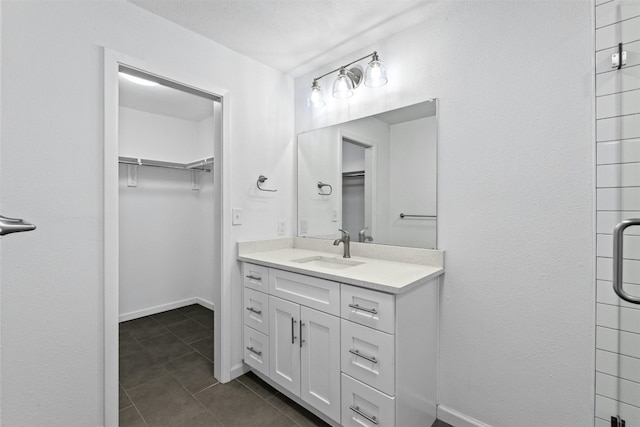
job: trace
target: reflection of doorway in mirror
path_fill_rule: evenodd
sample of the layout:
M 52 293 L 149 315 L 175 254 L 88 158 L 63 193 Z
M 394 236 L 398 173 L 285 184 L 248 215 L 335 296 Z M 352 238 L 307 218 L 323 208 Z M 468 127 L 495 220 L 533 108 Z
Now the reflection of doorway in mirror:
M 373 190 L 371 184 L 373 147 L 343 136 L 342 141 L 342 228 L 350 233 L 353 241 L 364 242 L 373 242 L 372 205 L 372 194 Z

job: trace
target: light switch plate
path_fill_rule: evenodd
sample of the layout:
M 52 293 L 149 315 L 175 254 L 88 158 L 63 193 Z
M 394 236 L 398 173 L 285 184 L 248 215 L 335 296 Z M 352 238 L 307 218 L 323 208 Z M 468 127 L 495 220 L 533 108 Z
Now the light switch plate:
M 240 208 L 232 208 L 232 225 L 242 225 L 242 209 Z

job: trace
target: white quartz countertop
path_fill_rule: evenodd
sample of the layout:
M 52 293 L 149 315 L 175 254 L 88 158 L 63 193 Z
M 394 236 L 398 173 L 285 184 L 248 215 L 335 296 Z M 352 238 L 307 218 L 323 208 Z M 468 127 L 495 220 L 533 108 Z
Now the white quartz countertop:
M 380 291 L 395 294 L 403 293 L 430 280 L 444 273 L 444 268 L 440 267 L 353 256 L 346 260 L 363 263 L 338 269 L 293 261 L 311 257 L 323 257 L 335 259 L 339 262 L 343 260 L 342 256 L 332 253 L 296 248 L 287 248 L 276 250 L 238 255 L 239 260 L 255 264 L 284 270 Z

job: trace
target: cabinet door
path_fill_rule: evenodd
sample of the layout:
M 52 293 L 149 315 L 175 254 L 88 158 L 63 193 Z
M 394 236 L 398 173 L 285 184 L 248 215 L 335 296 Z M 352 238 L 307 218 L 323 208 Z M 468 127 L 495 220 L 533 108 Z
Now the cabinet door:
M 298 397 L 300 393 L 300 358 L 299 335 L 300 305 L 271 296 L 269 297 L 270 329 L 270 378 Z
M 300 343 L 301 353 L 301 388 L 300 397 L 306 402 L 310 404 L 331 418 L 340 422 L 340 321 L 337 317 L 302 306 L 301 311 Z

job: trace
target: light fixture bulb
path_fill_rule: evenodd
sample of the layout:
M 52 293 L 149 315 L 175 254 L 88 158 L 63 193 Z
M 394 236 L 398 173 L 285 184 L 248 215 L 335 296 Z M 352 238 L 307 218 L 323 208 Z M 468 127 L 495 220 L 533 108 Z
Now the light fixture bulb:
M 144 78 L 139 77 L 128 74 L 123 72 L 119 72 L 119 75 L 128 80 L 134 83 L 145 86 L 157 86 L 160 84 L 159 83 L 144 79 Z
M 323 98 L 323 92 L 321 86 L 318 85 L 316 80 L 314 80 L 311 89 L 311 91 L 308 102 L 308 105 L 313 108 L 319 108 L 324 107 L 326 103 Z
M 333 97 L 344 99 L 353 96 L 353 92 L 354 86 L 353 82 L 347 74 L 345 68 L 341 68 L 337 77 L 333 85 Z
M 388 81 L 385 67 L 381 62 L 376 52 L 373 52 L 372 58 L 367 67 L 365 73 L 365 77 L 364 84 L 369 87 L 377 87 L 385 85 Z

